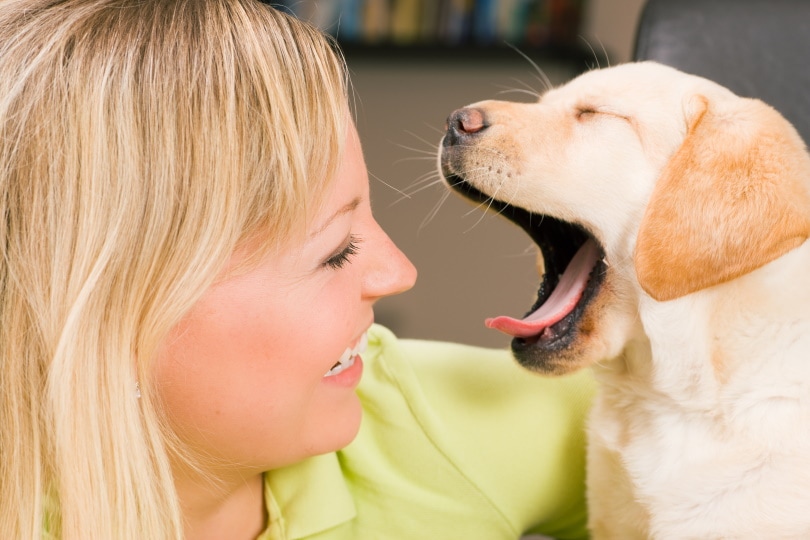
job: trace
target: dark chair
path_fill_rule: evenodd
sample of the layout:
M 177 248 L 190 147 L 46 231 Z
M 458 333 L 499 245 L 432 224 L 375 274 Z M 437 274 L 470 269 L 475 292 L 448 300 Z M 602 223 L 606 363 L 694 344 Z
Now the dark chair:
M 636 36 L 634 60 L 654 60 L 693 74 L 702 76 L 722 84 L 741 96 L 759 98 L 778 110 L 791 121 L 805 140 L 810 142 L 810 0 L 648 0 L 642 12 Z

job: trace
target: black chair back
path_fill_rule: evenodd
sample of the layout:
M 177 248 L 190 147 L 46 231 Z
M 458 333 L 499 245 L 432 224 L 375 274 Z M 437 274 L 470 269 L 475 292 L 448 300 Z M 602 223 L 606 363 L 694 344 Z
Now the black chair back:
M 777 109 L 792 123 L 806 141 L 810 141 L 810 0 L 648 0 L 642 12 L 637 32 L 634 56 L 635 60 L 653 60 L 716 81 L 742 96 L 759 98 Z

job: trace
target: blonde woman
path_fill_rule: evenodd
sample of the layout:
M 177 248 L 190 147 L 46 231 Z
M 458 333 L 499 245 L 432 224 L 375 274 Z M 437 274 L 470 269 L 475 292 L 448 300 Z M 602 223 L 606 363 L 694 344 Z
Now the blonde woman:
M 569 538 L 584 536 L 582 420 L 591 391 L 587 378 L 547 381 L 519 370 L 506 353 L 440 343 L 401 341 L 372 323 L 375 300 L 410 288 L 416 271 L 375 222 L 370 212 L 366 168 L 348 109 L 345 67 L 331 43 L 314 29 L 254 0 L 5 0 L 0 3 L 0 361 L 0 539 L 136 539 L 507 539 L 532 530 Z

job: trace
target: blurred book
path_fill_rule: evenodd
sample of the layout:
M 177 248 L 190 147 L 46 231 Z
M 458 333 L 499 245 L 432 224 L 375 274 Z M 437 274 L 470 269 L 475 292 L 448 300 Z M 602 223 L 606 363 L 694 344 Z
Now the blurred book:
M 425 2 L 421 0 L 393 0 L 391 16 L 391 31 L 390 36 L 393 43 L 402 45 L 413 44 L 418 42 L 422 36 L 422 10 L 428 8 L 423 4 L 430 4 L 437 5 L 437 2 Z
M 384 44 L 397 45 L 500 46 L 504 45 L 540 47 L 545 46 L 574 46 L 577 42 L 586 0 L 287 0 L 274 3 L 297 16 L 336 36 L 340 42 L 373 45 Z

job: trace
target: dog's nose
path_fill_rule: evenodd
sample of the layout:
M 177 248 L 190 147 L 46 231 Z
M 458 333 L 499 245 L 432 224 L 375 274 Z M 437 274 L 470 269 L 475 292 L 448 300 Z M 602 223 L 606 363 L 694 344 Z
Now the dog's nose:
M 476 108 L 462 108 L 451 113 L 447 120 L 446 127 L 446 134 L 444 141 L 444 145 L 453 145 L 458 144 L 465 139 L 475 135 L 486 129 L 488 126 L 483 111 Z

